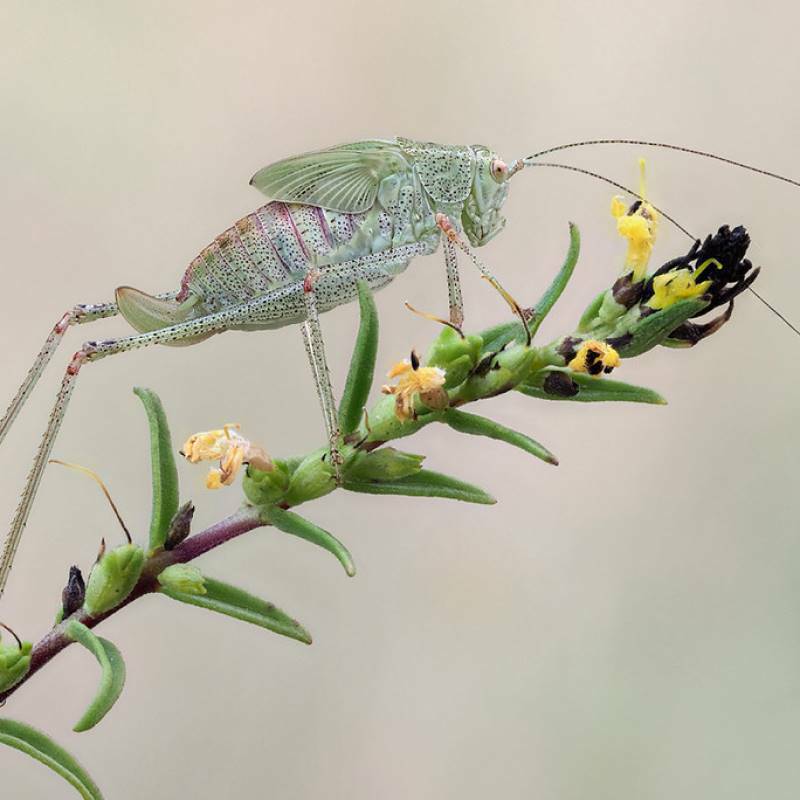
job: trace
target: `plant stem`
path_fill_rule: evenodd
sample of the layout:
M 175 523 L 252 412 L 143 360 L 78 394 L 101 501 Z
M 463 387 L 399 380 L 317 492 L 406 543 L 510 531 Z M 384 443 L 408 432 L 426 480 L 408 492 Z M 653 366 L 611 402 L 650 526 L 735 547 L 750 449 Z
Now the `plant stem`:
M 92 629 L 101 622 L 143 596 L 158 591 L 157 575 L 170 564 L 188 562 L 233 539 L 265 524 L 258 509 L 254 507 L 244 507 L 233 514 L 190 537 L 173 550 L 159 552 L 149 559 L 134 589 L 122 603 L 103 614 L 93 617 L 82 608 L 68 618 L 79 622 Z M 48 632 L 34 647 L 31 653 L 31 667 L 21 681 L 0 694 L 0 706 L 37 672 L 74 641 L 65 632 L 66 619 Z

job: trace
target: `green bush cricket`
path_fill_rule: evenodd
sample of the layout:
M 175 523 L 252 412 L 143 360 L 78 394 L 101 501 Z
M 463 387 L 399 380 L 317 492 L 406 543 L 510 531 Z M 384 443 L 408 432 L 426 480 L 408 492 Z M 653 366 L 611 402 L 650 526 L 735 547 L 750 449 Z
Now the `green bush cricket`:
M 407 268 L 413 257 L 434 253 L 443 241 L 451 325 L 460 329 L 463 316 L 456 252 L 461 249 L 525 322 L 529 313 L 519 307 L 471 250 L 487 243 L 505 227 L 500 211 L 507 197 L 510 178 L 526 166 L 547 166 L 584 172 L 638 197 L 637 193 L 602 176 L 571 166 L 538 161 L 543 154 L 581 145 L 616 143 L 659 146 L 713 158 L 800 186 L 789 178 L 703 152 L 659 143 L 634 140 L 595 140 L 556 147 L 506 165 L 489 147 L 444 145 L 399 138 L 388 140 L 365 140 L 285 159 L 258 171 L 250 183 L 271 200 L 220 234 L 188 265 L 177 291 L 154 296 L 128 286 L 117 288 L 115 302 L 75 306 L 64 314 L 51 331 L 0 424 L 1 443 L 69 326 L 121 314 L 139 333 L 122 338 L 85 342 L 70 360 L 0 557 L 0 591 L 2 595 L 24 527 L 81 367 L 104 357 L 154 344 L 191 345 L 226 330 L 264 330 L 299 323 L 325 421 L 332 463 L 337 467 L 340 432 L 318 315 L 356 298 L 358 281 L 366 281 L 372 290 L 381 289 Z

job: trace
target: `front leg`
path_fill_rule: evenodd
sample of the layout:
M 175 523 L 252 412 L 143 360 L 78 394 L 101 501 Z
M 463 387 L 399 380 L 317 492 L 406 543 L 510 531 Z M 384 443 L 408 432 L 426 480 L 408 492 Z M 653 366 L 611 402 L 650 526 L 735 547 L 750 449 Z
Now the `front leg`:
M 446 248 L 445 252 L 447 257 L 447 246 L 460 249 L 467 255 L 479 271 L 482 277 L 496 289 L 512 310 L 520 319 L 525 330 L 529 332 L 528 323 L 533 315 L 533 310 L 522 308 L 509 292 L 504 288 L 500 282 L 488 269 L 465 242 L 460 238 L 455 227 L 448 216 L 439 212 L 436 216 L 436 223 L 444 235 Z M 453 309 L 451 300 L 451 315 Z

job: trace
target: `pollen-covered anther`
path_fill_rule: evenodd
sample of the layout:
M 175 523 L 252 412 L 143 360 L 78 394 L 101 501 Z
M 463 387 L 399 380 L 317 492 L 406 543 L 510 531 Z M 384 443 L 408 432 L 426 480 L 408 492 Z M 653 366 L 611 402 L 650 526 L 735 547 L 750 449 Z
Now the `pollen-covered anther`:
M 656 237 L 658 215 L 654 207 L 647 201 L 638 201 L 628 208 L 621 197 L 617 196 L 612 199 L 611 214 L 617 219 L 617 233 L 628 241 L 628 248 L 625 261 L 626 270 L 632 270 L 634 282 L 639 281 L 644 278 Z
M 680 300 L 696 298 L 703 295 L 713 285 L 713 280 L 697 281 L 702 274 L 710 265 L 721 269 L 722 265 L 715 259 L 709 259 L 693 271 L 689 269 L 683 268 L 656 275 L 652 282 L 653 295 L 647 303 L 649 307 L 660 310 L 667 308 Z
M 270 471 L 274 467 L 271 460 L 263 448 L 253 444 L 238 433 L 240 424 L 227 424 L 221 429 L 198 433 L 188 438 L 180 452 L 191 463 L 202 461 L 219 459 L 219 467 L 210 470 L 206 479 L 206 488 L 215 489 L 232 484 L 243 464 L 247 463 L 262 471 Z
M 419 397 L 420 401 L 429 408 L 435 410 L 446 408 L 450 401 L 444 386 L 446 374 L 440 367 L 421 367 L 416 353 L 412 351 L 410 359 L 406 359 L 394 365 L 386 376 L 392 379 L 397 378 L 397 384 L 382 386 L 382 393 L 395 395 L 395 414 L 400 421 L 417 418 L 414 406 L 415 398 Z
M 605 342 L 593 339 L 584 341 L 573 358 L 568 364 L 569 368 L 575 372 L 584 372 L 595 377 L 603 373 L 609 374 L 614 368 L 619 366 L 621 360 L 617 351 L 610 345 Z

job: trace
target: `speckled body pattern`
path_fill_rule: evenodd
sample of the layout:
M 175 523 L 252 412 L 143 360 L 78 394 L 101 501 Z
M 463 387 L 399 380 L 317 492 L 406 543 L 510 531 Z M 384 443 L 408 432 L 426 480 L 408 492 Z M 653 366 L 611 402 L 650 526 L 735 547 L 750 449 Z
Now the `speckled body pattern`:
M 365 279 L 374 291 L 382 288 L 407 267 L 413 256 L 434 252 L 440 240 L 430 207 L 422 206 L 420 194 L 416 205 L 411 198 L 388 209 L 377 202 L 369 212 L 358 214 L 338 213 L 310 205 L 272 201 L 243 218 L 221 234 L 194 259 L 184 274 L 176 301 L 183 302 L 192 294 L 199 300 L 192 316 L 200 317 L 251 301 L 268 293 L 277 294 L 273 302 L 258 310 L 248 322 L 234 327 L 247 329 L 272 328 L 299 322 L 304 318 L 305 308 L 301 292 L 290 288 L 301 284 L 311 268 L 320 269 L 320 279 L 315 288 L 318 308 L 322 312 L 355 299 L 357 280 Z M 335 266 L 348 261 L 348 272 L 336 271 Z M 412 209 L 416 220 L 416 226 L 412 221 Z
M 247 321 L 225 326 L 245 330 L 278 327 L 303 321 L 305 310 L 303 299 L 293 285 L 299 285 L 310 270 L 316 268 L 322 274 L 315 288 L 319 313 L 355 299 L 357 281 L 366 280 L 374 291 L 383 287 L 406 268 L 413 257 L 436 251 L 442 235 L 435 222 L 436 213 L 446 214 L 460 231 L 462 215 L 468 214 L 473 221 L 485 213 L 487 205 L 499 207 L 505 198 L 506 186 L 488 203 L 483 187 L 488 176 L 480 174 L 480 163 L 487 164 L 487 148 L 443 145 L 400 138 L 363 144 L 380 148 L 395 171 L 372 177 L 378 188 L 372 206 L 355 214 L 306 203 L 275 200 L 247 215 L 217 237 L 194 259 L 184 274 L 176 300 L 183 303 L 191 297 L 196 303 L 191 313 L 191 321 L 273 294 L 274 299 L 253 310 Z M 458 292 L 451 253 L 447 263 L 451 302 Z M 492 225 L 499 231 L 503 223 L 492 216 Z M 295 189 L 294 195 L 303 197 L 302 189 Z

